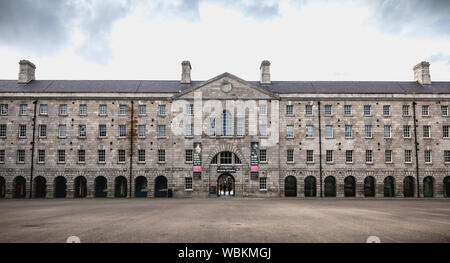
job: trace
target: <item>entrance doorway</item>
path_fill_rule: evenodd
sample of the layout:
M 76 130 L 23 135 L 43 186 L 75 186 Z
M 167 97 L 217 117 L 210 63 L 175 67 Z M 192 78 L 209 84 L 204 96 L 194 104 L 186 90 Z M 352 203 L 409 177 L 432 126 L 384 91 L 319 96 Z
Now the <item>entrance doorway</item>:
M 443 181 L 444 193 L 444 197 L 450 197 L 450 176 L 446 176 L 448 177 L 445 177 Z
M 384 197 L 395 197 L 395 191 L 394 178 L 391 176 L 389 176 L 384 179 Z
M 414 178 L 411 176 L 406 176 L 403 182 L 403 187 L 404 197 L 414 197 L 414 186 L 415 188 Z
M 140 176 L 135 179 L 135 197 L 147 197 L 147 180 L 144 176 Z
M 428 176 L 424 178 L 423 185 L 424 189 L 423 190 L 424 197 L 433 197 L 434 195 L 434 178 L 430 176 Z
M 34 179 L 35 190 L 35 198 L 45 198 L 47 189 L 46 180 L 43 176 L 39 176 Z
M 217 183 L 218 190 L 217 193 L 218 196 L 234 196 L 235 194 L 235 181 L 233 176 L 229 174 L 223 174 L 219 176 Z
M 305 197 L 316 197 L 316 181 L 315 177 L 311 176 L 309 176 L 305 178 Z
M 25 198 L 26 194 L 26 180 L 25 178 L 21 176 L 17 176 L 14 180 L 13 184 L 14 190 L 14 198 Z
M 347 197 L 355 197 L 356 195 L 356 185 L 355 178 L 352 176 L 347 176 L 344 180 L 344 196 Z
M 95 197 L 107 197 L 107 180 L 106 178 L 102 176 L 98 176 L 95 180 L 95 187 L 94 185 L 95 191 Z
M 288 197 L 296 197 L 297 195 L 297 181 L 295 177 L 293 176 L 287 176 L 285 179 L 285 196 Z
M 6 183 L 4 178 L 2 177 L 0 177 L 0 198 L 4 198 L 6 194 Z
M 168 189 L 167 178 L 164 176 L 157 176 L 155 180 L 155 197 L 168 197 Z
M 64 177 L 60 176 L 59 176 L 55 178 L 54 185 L 54 197 L 57 198 L 65 198 L 66 196 L 66 180 Z
M 75 180 L 75 188 L 74 197 L 77 198 L 83 198 L 87 196 L 87 183 L 86 178 L 82 176 L 78 176 Z
M 336 181 L 334 177 L 333 176 L 329 176 L 327 177 L 326 177 L 324 182 L 325 184 L 325 197 L 336 197 Z
M 369 176 L 364 179 L 364 193 L 365 197 L 375 197 L 375 179 L 373 176 Z
M 127 180 L 125 177 L 121 176 L 120 176 L 115 179 L 115 197 L 118 198 L 123 198 L 127 196 Z

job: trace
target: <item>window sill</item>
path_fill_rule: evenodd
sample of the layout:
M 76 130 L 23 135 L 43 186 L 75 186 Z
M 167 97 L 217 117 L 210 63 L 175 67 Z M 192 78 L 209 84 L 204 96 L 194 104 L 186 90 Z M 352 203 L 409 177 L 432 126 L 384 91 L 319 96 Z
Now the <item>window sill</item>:
M 259 161 L 260 164 L 267 164 L 269 162 L 267 161 Z
M 330 165 L 334 165 L 336 163 L 333 161 L 331 162 L 326 162 L 326 164 Z
M 116 163 L 119 165 L 123 165 L 127 163 L 120 161 L 119 161 Z
M 430 162 L 426 163 L 428 162 L 423 163 L 426 165 L 432 165 L 434 163 Z
M 314 137 L 305 137 L 305 139 L 314 139 Z
M 138 139 L 146 139 L 146 137 L 144 136 L 138 136 Z
M 291 114 L 293 115 L 290 115 L 286 114 L 286 117 L 295 117 L 295 115 Z
M 185 161 L 185 164 L 193 164 L 193 161 Z
M 306 162 L 307 165 L 315 164 L 315 162 L 313 161 L 311 162 Z
M 285 139 L 295 139 L 295 137 L 285 137 Z
M 414 163 L 410 162 L 404 162 L 405 164 L 412 165 Z
M 390 165 L 394 163 L 392 161 L 390 162 L 385 162 L 386 165 Z
M 146 162 L 138 161 L 137 163 L 138 165 L 142 165 L 146 164 Z
M 27 137 L 18 137 L 18 139 L 27 139 Z
M 345 137 L 345 139 L 355 139 L 352 137 Z
M 85 162 L 77 162 L 77 164 L 83 165 L 87 163 Z
M 413 138 L 409 137 L 403 137 L 403 139 L 407 140 L 411 140 Z
M 58 166 L 59 165 L 65 164 L 65 162 L 57 162 Z
M 351 165 L 355 163 L 351 162 L 346 162 L 346 164 L 347 164 Z
M 159 117 L 163 117 L 163 118 L 167 116 L 167 114 L 158 114 Z
M 139 114 L 138 117 L 146 117 L 148 115 L 146 114 Z
M 16 162 L 16 164 L 26 164 L 23 162 Z
M 325 139 L 334 139 L 334 137 L 325 137 Z
M 285 162 L 288 164 L 295 164 L 295 161 L 287 161 L 289 162 Z
M 101 139 L 107 139 L 106 135 L 105 137 L 103 137 L 101 136 L 96 138 Z
M 365 139 L 369 139 L 370 140 L 374 138 L 372 137 L 365 137 Z
M 85 136 L 79 136 L 78 139 L 87 139 L 87 137 Z
M 107 117 L 109 115 L 105 114 L 100 114 L 97 116 L 103 117 Z
M 87 117 L 89 115 L 87 114 L 79 114 L 80 117 Z
M 364 164 L 369 165 L 374 165 L 374 163 L 372 162 L 367 162 Z
M 166 162 L 164 161 L 159 161 L 156 163 L 161 164 L 166 164 Z
M 194 138 L 194 136 L 183 136 L 185 137 L 183 138 L 190 139 Z
M 124 136 L 120 136 L 116 139 L 126 139 L 128 137 Z
M 97 162 L 97 164 L 102 164 L 103 165 L 107 163 L 105 162 Z
M 193 192 L 193 189 L 185 189 L 186 192 Z
M 267 189 L 261 189 L 258 191 L 263 192 L 267 192 Z
M 432 137 L 424 137 L 423 140 L 432 140 Z

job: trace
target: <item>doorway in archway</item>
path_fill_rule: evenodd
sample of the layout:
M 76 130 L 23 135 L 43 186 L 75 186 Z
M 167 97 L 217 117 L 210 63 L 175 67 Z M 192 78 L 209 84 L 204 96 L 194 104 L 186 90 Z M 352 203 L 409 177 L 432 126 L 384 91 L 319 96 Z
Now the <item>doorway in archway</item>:
M 229 174 L 223 174 L 219 176 L 217 182 L 217 186 L 218 190 L 217 191 L 217 195 L 221 197 L 234 196 L 235 196 L 235 181 L 233 176 Z

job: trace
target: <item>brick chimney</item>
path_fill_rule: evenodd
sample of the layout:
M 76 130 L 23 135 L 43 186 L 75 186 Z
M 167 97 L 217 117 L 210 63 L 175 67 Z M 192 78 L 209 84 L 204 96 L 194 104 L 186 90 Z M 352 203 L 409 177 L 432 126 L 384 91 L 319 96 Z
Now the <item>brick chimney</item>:
M 181 83 L 184 84 L 190 84 L 191 80 L 191 69 L 192 69 L 191 65 L 189 61 L 183 61 L 182 64 L 182 68 Z
M 20 60 L 19 65 L 20 65 L 19 70 L 18 79 L 18 83 L 23 84 L 29 83 L 30 81 L 35 80 L 35 71 L 36 67 L 34 64 L 27 60 Z
M 429 69 L 430 63 L 425 61 L 423 61 L 414 66 L 413 71 L 414 69 L 414 81 L 417 81 L 419 84 L 424 85 L 431 84 L 430 70 Z
M 270 62 L 267 60 L 263 60 L 260 67 L 261 74 L 260 79 L 260 83 L 263 84 L 271 84 L 270 75 Z

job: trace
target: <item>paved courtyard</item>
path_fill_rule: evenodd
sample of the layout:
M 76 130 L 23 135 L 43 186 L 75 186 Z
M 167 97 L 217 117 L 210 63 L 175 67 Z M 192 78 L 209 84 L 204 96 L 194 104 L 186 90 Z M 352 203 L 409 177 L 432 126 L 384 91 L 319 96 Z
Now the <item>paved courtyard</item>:
M 450 200 L 396 199 L 383 200 L 379 199 L 368 200 L 318 199 L 127 199 L 98 199 L 66 200 L 0 200 L 0 242 L 64 242 L 71 235 L 79 236 L 82 242 L 276 242 L 365 242 L 368 236 L 378 236 L 382 242 L 450 242 Z

